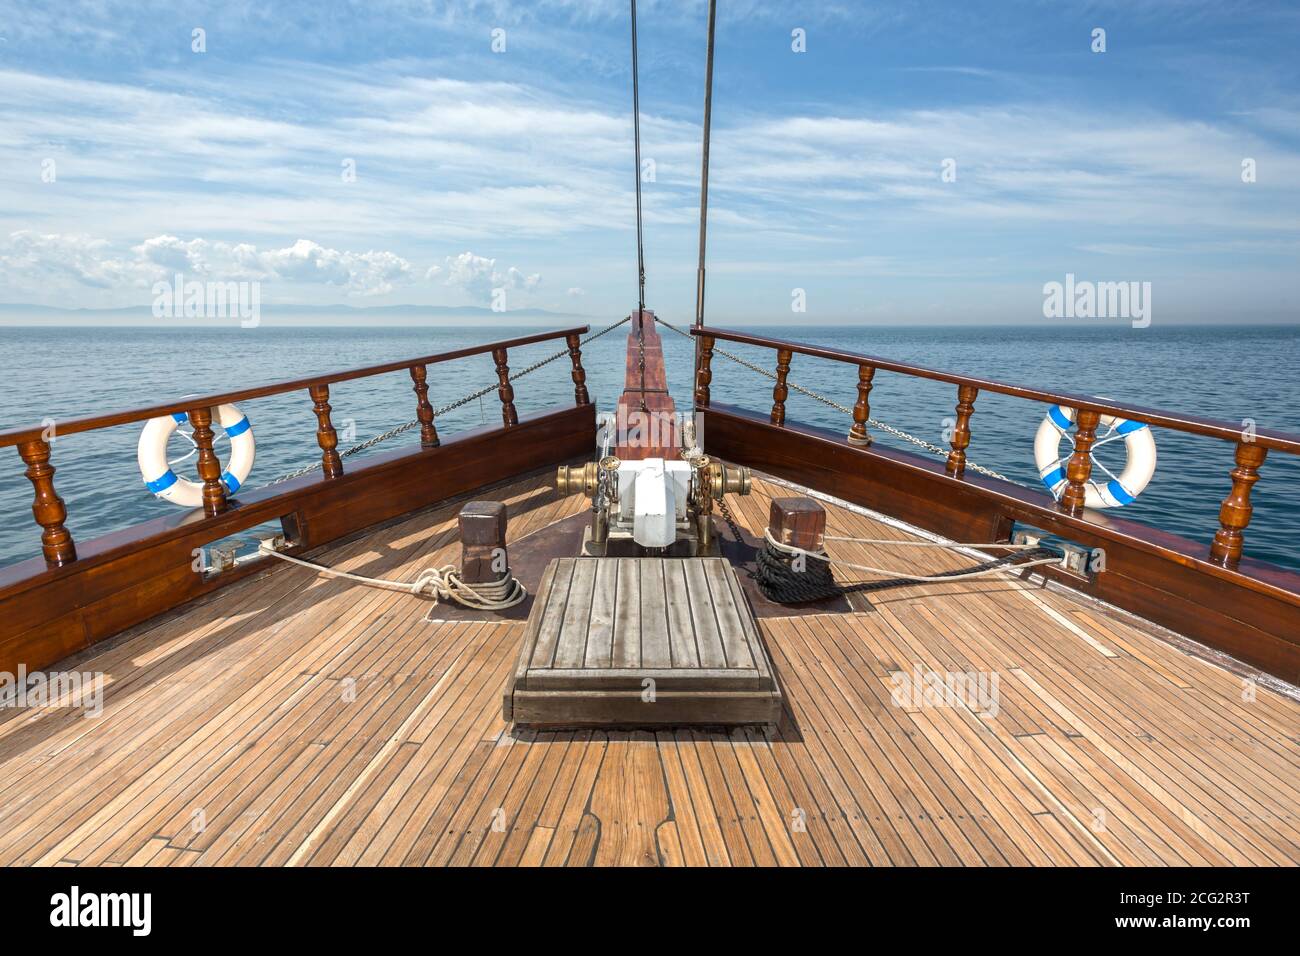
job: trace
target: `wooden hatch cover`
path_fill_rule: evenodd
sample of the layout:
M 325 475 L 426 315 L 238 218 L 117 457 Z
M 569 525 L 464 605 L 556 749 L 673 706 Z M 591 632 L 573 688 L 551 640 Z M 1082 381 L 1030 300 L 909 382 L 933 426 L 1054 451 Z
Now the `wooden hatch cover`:
M 730 564 L 724 558 L 609 558 L 555 558 L 546 569 L 528 622 L 518 662 L 504 693 L 503 717 L 518 724 L 558 727 L 700 725 L 777 723 L 783 698 L 756 624 Z

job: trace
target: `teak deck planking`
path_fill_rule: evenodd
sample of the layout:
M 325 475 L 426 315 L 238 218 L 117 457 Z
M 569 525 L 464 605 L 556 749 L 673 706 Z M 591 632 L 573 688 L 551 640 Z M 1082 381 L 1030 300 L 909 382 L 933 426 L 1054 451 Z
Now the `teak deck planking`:
M 776 729 L 511 732 L 499 708 L 526 626 L 521 622 L 426 622 L 427 602 L 286 567 L 251 577 L 58 665 L 106 674 L 105 715 L 90 720 L 67 708 L 0 712 L 0 863 L 55 865 L 836 865 L 1295 864 L 1300 861 L 1300 784 L 1295 733 L 1300 703 L 1170 644 L 1139 620 L 1012 576 L 875 592 L 872 612 L 760 618 L 759 625 L 786 698 Z M 411 578 L 423 567 L 456 560 L 455 502 L 328 546 L 316 556 L 332 566 L 368 575 Z M 1001 697 L 997 716 L 960 706 L 894 706 L 891 672 L 913 670 L 997 672 Z M 586 508 L 581 496 L 556 499 L 547 472 L 487 494 L 509 502 L 512 541 Z M 770 499 L 791 491 L 760 478 L 751 497 L 729 499 L 741 523 L 761 532 Z M 830 534 L 889 538 L 901 532 L 852 510 L 831 506 Z M 903 562 L 899 551 L 833 541 L 835 555 L 880 566 Z M 961 567 L 969 558 L 926 548 L 921 559 L 929 572 Z

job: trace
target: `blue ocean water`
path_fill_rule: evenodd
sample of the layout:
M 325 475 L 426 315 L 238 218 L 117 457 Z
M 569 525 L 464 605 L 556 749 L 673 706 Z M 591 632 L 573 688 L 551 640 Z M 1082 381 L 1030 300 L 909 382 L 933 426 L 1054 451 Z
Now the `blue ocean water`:
M 816 327 L 807 325 L 758 331 L 949 371 L 1052 389 L 1101 395 L 1120 401 L 1300 432 L 1300 327 L 1263 326 L 911 328 Z M 198 329 L 13 327 L 0 329 L 4 359 L 0 385 L 0 430 L 161 402 L 187 394 L 206 393 L 431 353 L 530 331 L 472 324 L 462 327 L 279 327 Z M 145 491 L 135 461 L 138 424 L 57 438 L 53 453 L 57 489 L 67 503 L 74 538 L 86 540 L 174 509 Z M 1123 515 L 1199 541 L 1210 542 L 1233 464 L 1231 444 L 1156 429 L 1159 465 L 1152 484 Z M 1246 538 L 1246 554 L 1300 570 L 1300 459 L 1275 452 L 1265 464 L 1254 493 L 1255 514 Z M 980 394 L 973 419 L 970 459 L 1024 483 L 1038 485 L 1031 446 L 1044 406 L 992 394 Z M 311 402 L 305 391 L 246 403 L 257 439 L 257 463 L 247 485 L 256 486 L 319 458 Z M 334 421 L 346 446 L 414 418 L 414 397 L 405 372 L 338 384 L 331 393 Z M 872 416 L 940 446 L 957 397 L 953 386 L 878 372 L 871 398 Z M 0 566 L 39 554 L 39 529 L 31 518 L 31 490 L 15 449 L 0 449 Z M 589 389 L 603 409 L 611 408 L 623 386 L 625 334 L 622 328 L 585 347 Z M 713 399 L 765 411 L 771 407 L 771 382 L 719 356 L 714 363 Z M 574 396 L 566 359 L 518 380 L 514 388 L 520 413 L 569 404 Z M 430 399 L 436 408 L 496 379 L 489 358 L 479 357 L 430 368 Z M 848 366 L 796 356 L 789 378 L 852 406 L 857 372 Z M 663 334 L 671 390 L 680 407 L 689 407 L 693 346 L 666 329 Z M 441 435 L 499 420 L 499 403 L 493 393 L 438 420 Z M 795 392 L 787 403 L 788 419 L 841 429 L 850 424 L 841 413 Z M 520 368 L 557 350 L 552 342 L 512 351 L 511 367 Z M 768 369 L 775 363 L 772 351 L 735 345 L 731 350 Z M 1122 466 L 1123 444 L 1115 443 L 1102 458 L 1116 474 Z M 418 431 L 410 431 L 381 448 L 418 442 Z M 883 444 L 909 448 L 885 433 L 875 433 Z

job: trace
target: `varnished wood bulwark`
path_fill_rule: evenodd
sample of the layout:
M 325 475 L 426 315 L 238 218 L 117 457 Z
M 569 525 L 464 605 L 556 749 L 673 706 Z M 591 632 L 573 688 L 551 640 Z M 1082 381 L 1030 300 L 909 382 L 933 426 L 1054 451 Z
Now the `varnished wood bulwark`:
M 547 567 L 529 618 L 515 669 L 503 696 L 503 718 L 519 725 L 558 727 L 636 727 L 776 723 L 781 712 L 781 694 L 746 599 L 726 559 L 583 558 L 557 558 Z
M 506 479 L 521 471 L 545 467 L 588 453 L 596 441 L 593 404 L 522 417 L 510 433 L 510 455 L 501 454 L 502 427 L 486 427 L 452 436 L 436 449 L 415 448 L 374 454 L 335 480 L 311 474 L 266 488 L 242 492 L 226 511 L 212 519 L 200 512 L 173 511 L 143 524 L 83 543 L 76 560 L 54 569 L 37 558 L 0 569 L 0 671 L 14 672 L 20 663 L 32 671 L 163 612 L 265 569 L 265 564 L 253 563 L 208 579 L 193 569 L 193 550 L 264 523 L 284 518 L 301 552 L 439 500 Z
M 203 502 L 206 515 L 215 516 L 225 510 L 225 492 L 219 463 L 212 448 L 212 410 L 220 406 L 307 388 L 317 406 L 319 442 L 323 451 L 323 465 L 327 476 L 342 470 L 336 454 L 324 443 L 337 442 L 329 423 L 328 386 L 407 368 L 415 379 L 417 368 L 490 352 L 504 364 L 506 349 L 562 338 L 568 340 L 589 330 L 583 327 L 534 334 L 406 360 L 356 368 L 305 378 L 202 396 L 190 396 L 188 400 L 72 419 L 58 423 L 58 435 L 67 436 L 102 428 L 145 421 L 157 417 L 186 413 L 195 427 L 194 440 L 198 449 L 198 471 L 203 483 Z M 43 550 L 47 563 L 56 566 L 77 560 L 76 550 L 63 523 L 66 518 L 63 502 L 54 491 L 47 425 L 0 431 L 0 448 L 16 446 L 25 463 L 36 494 L 33 512 L 42 529 Z M 422 438 L 437 440 L 430 416 L 428 428 L 422 428 Z M 505 423 L 515 416 L 511 389 Z M 195 413 L 204 424 L 195 421 Z
M 510 456 L 502 456 L 494 441 L 496 429 L 481 429 L 458 436 L 450 450 L 426 447 L 428 439 L 438 442 L 426 396 L 420 390 L 425 366 L 490 351 L 504 363 L 505 348 L 576 336 L 588 330 L 584 327 L 541 333 L 408 360 L 189 399 L 183 403 L 193 425 L 203 492 L 202 511 L 178 512 L 75 546 L 65 525 L 67 510 L 54 488 L 50 449 L 40 429 L 21 429 L 0 433 L 0 448 L 16 444 L 34 489 L 33 515 L 41 529 L 43 558 L 0 568 L 0 670 L 14 670 L 20 663 L 32 671 L 134 624 L 258 571 L 257 563 L 244 564 L 215 576 L 205 576 L 192 565 L 195 550 L 264 522 L 280 520 L 291 543 L 307 549 L 447 496 L 530 469 L 561 461 L 590 448 L 594 440 L 594 414 L 591 405 L 520 419 L 513 405 L 513 389 L 504 394 L 503 420 L 514 429 Z M 241 489 L 238 499 L 228 500 L 213 446 L 212 410 L 221 405 L 306 388 L 317 416 L 317 441 L 322 453 L 322 472 L 257 490 Z M 424 457 L 405 451 L 374 455 L 353 475 L 344 476 L 330 415 L 329 384 L 407 368 L 415 381 L 425 450 L 438 453 Z M 108 426 L 141 421 L 179 410 L 170 404 L 61 422 L 60 437 Z
M 1242 559 L 1245 532 L 1251 517 L 1250 492 L 1269 449 L 1300 455 L 1300 436 L 1271 429 L 1256 429 L 1246 441 L 1237 424 L 1116 403 L 1107 399 L 1052 392 L 938 371 L 904 363 L 729 330 L 708 329 L 710 354 L 714 338 L 770 348 L 780 357 L 792 352 L 854 365 L 859 369 L 859 396 L 846 446 L 861 446 L 867 415 L 866 394 L 874 368 L 958 385 L 957 416 L 944 472 L 972 484 L 970 495 L 903 477 L 915 466 L 921 474 L 933 471 L 932 463 L 908 453 L 883 452 L 869 467 L 890 475 L 893 496 L 860 488 L 862 462 L 815 446 L 830 435 L 819 429 L 803 429 L 806 439 L 784 436 L 788 428 L 754 431 L 754 417 L 736 408 L 724 408 L 727 431 L 721 441 L 711 425 L 706 449 L 756 467 L 771 467 L 775 472 L 816 487 L 856 487 L 877 508 L 958 540 L 1004 540 L 1014 519 L 1076 539 L 1090 547 L 1107 548 L 1106 571 L 1087 581 L 1066 574 L 1062 580 L 1257 664 L 1290 681 L 1300 681 L 1300 575 L 1270 564 Z M 1208 546 L 1120 518 L 1085 509 L 1097 428 L 1104 415 L 1233 442 L 1237 452 L 1231 491 L 1220 508 L 1220 528 Z M 1075 408 L 1077 421 L 1073 452 L 1064 467 L 1067 480 L 1059 501 L 1044 509 L 1046 496 L 997 479 L 973 481 L 964 475 L 975 398 L 980 390 Z M 1199 614 L 1194 602 L 1203 602 L 1205 614 Z
M 954 541 L 1007 541 L 1013 522 L 1021 522 L 1104 552 L 1106 570 L 1086 580 L 1049 567 L 1045 572 L 1063 584 L 1106 601 L 1261 668 L 1292 683 L 1300 683 L 1300 574 L 1243 557 L 1235 570 L 1210 562 L 1202 545 L 1121 517 L 1088 510 L 1077 516 L 1065 514 L 1048 494 L 968 473 L 961 482 L 952 482 L 941 461 L 879 446 L 856 448 L 840 434 L 803 425 L 772 426 L 765 415 L 715 403 L 708 413 L 705 430 L 705 452 L 817 489 L 833 489 L 837 496 L 893 516 Z
M 0 709 L 0 865 L 76 866 L 347 865 L 697 866 L 942 865 L 1296 865 L 1300 860 L 1294 735 L 1300 704 L 1261 685 L 1247 701 L 1240 676 L 1179 650 L 1136 620 L 1008 576 L 919 586 L 874 596 L 875 612 L 758 619 L 786 696 L 776 729 L 514 732 L 499 710 L 526 625 L 493 620 L 429 623 L 428 601 L 280 565 L 68 663 L 106 676 L 102 715 L 91 720 L 69 706 Z M 456 562 L 456 501 L 328 546 L 318 560 L 352 573 L 411 581 L 421 569 Z M 584 496 L 555 497 L 546 473 L 492 490 L 510 508 L 512 544 L 590 507 Z M 898 684 L 915 673 L 999 675 L 997 712 L 974 699 L 920 707 Z M 752 496 L 728 499 L 741 526 L 761 533 L 772 498 L 793 494 L 758 477 Z M 897 538 L 900 530 L 831 504 L 827 529 L 840 536 Z M 886 567 L 898 553 L 833 540 L 831 553 L 846 560 Z M 968 557 L 919 548 L 919 565 L 934 574 L 970 563 Z

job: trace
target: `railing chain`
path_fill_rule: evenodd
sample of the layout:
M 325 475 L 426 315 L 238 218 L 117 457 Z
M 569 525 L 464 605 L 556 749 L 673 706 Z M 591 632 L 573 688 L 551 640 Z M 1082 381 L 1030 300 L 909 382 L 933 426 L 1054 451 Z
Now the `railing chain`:
M 873 418 L 867 418 L 867 423 L 906 441 L 946 458 L 950 455 L 950 450 L 933 444 Z M 774 381 L 778 381 L 778 375 L 721 348 L 715 344 L 713 351 L 748 369 Z M 787 381 L 788 387 L 852 417 L 854 413 L 851 409 L 796 383 Z M 1027 487 L 1024 483 L 1009 478 L 999 473 L 967 460 L 964 466 L 989 477 Z M 658 323 L 687 338 L 691 338 L 690 334 L 657 317 Z
M 347 458 L 391 439 L 421 425 L 420 419 L 414 419 L 337 453 L 340 459 Z M 436 409 L 433 416 L 435 422 L 443 415 L 499 389 L 499 382 L 477 390 L 460 399 Z M 514 381 L 562 358 L 570 355 L 571 347 L 566 348 L 510 375 L 506 381 Z M 309 474 L 323 466 L 318 461 L 259 486 L 263 489 Z M 600 337 L 632 319 L 630 315 L 581 340 L 582 346 Z

